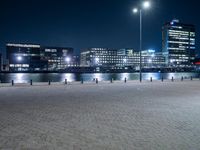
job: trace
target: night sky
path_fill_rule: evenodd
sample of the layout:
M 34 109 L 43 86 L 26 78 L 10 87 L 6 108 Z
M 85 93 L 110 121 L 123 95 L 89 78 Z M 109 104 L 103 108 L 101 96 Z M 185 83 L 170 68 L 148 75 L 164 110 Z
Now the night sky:
M 22 43 L 31 43 L 40 44 L 46 46 L 58 46 L 71 47 L 75 48 L 76 53 L 79 53 L 80 49 L 91 47 L 129 48 L 139 49 L 139 15 L 134 15 L 132 12 L 132 8 L 140 1 L 136 0 L 48 0 L 50 1 L 42 0 L 0 0 L 0 52 L 5 52 L 5 45 L 7 42 Z M 156 49 L 157 51 L 161 51 L 162 43 L 162 26 L 166 21 L 170 21 L 174 18 L 178 19 L 182 22 L 196 25 L 197 35 L 197 51 L 200 46 L 199 42 L 200 36 L 199 34 L 200 22 L 199 16 L 200 12 L 199 5 L 200 5 L 198 0 L 154 0 L 151 9 L 145 11 L 143 16 L 144 30 L 143 34 L 144 38 L 143 45 L 143 49 Z

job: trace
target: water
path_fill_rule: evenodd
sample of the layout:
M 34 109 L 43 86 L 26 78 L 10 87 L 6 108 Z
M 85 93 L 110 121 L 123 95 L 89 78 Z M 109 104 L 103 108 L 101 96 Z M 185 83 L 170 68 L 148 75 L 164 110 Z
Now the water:
M 65 73 L 0 73 L 0 81 L 3 83 L 10 83 L 13 79 L 15 83 L 26 83 L 31 81 L 29 80 L 33 80 L 33 82 L 48 82 L 49 80 L 53 82 L 64 82 L 65 78 L 66 79 L 71 82 L 74 81 L 81 81 L 82 78 L 85 81 L 91 81 L 95 78 L 98 78 L 99 81 L 107 81 L 111 79 L 112 78 L 115 80 L 124 80 L 126 77 L 128 81 L 129 80 L 139 80 L 139 73 L 87 73 L 83 74 Z M 152 76 L 153 80 L 158 80 L 162 78 L 163 75 L 164 79 L 172 79 L 170 78 L 174 77 L 174 79 L 179 79 L 183 76 L 188 78 L 192 76 L 194 77 L 198 77 L 200 75 L 197 73 L 143 73 L 142 76 L 143 76 L 143 80 L 149 80 Z

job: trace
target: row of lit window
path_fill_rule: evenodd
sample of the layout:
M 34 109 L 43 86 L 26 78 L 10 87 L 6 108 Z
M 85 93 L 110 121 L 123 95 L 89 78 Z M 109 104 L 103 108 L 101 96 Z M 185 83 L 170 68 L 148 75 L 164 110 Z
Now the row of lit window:
M 29 67 L 29 64 L 10 64 L 10 67 Z

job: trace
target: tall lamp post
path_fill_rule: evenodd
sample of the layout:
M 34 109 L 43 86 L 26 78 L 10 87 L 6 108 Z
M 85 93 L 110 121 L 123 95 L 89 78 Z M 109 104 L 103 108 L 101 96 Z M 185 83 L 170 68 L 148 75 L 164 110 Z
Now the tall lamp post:
M 139 55 L 140 59 L 140 66 L 139 64 L 140 68 L 139 66 L 140 70 L 139 68 L 140 72 L 140 82 L 142 82 L 142 12 L 145 8 L 146 9 L 150 8 L 151 5 L 149 1 L 144 1 L 139 8 L 134 8 L 133 11 L 134 15 L 135 14 L 139 12 L 140 16 L 140 51 Z

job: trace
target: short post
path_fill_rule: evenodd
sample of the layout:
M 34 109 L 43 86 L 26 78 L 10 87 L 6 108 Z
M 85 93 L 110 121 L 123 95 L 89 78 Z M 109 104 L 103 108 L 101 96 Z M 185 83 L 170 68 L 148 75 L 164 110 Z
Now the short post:
M 172 82 L 174 82 L 174 77 L 172 77 Z
M 113 83 L 113 78 L 111 78 L 110 82 Z
M 98 84 L 98 78 L 96 78 L 96 84 Z
M 181 80 L 182 82 L 184 79 L 182 75 Z
M 67 79 L 65 79 L 65 83 L 67 86 Z
M 33 85 L 32 80 L 31 78 L 30 83 L 31 87 Z
M 150 79 L 150 82 L 153 82 L 152 76 Z
M 14 80 L 12 80 L 12 86 L 14 86 Z
M 191 75 L 191 80 L 192 82 L 193 78 Z
M 81 82 L 82 85 L 84 82 L 82 77 Z
M 126 79 L 125 77 L 124 82 L 127 83 L 127 78 Z
M 48 84 L 49 85 L 51 85 L 51 81 L 49 79 Z
M 162 76 L 161 80 L 163 83 L 164 79 L 163 76 Z

